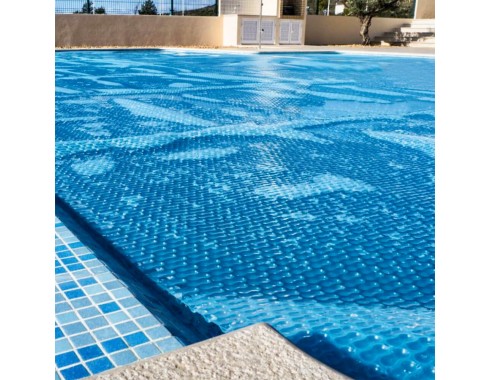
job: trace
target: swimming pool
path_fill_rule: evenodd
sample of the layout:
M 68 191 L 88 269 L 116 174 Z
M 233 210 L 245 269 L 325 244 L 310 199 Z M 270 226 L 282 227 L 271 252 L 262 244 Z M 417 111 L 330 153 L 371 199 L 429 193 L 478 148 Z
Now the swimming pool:
M 434 377 L 434 59 L 417 57 L 362 56 L 339 54 L 222 54 L 206 52 L 144 50 L 138 51 L 73 51 L 56 53 L 56 198 L 158 287 L 170 293 L 184 308 L 226 332 L 258 322 L 268 322 L 298 346 L 325 363 L 355 378 L 429 379 Z

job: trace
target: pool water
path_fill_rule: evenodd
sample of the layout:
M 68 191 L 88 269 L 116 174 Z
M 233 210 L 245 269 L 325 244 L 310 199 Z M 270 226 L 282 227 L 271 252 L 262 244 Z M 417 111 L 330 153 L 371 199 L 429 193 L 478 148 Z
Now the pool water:
M 312 356 L 356 379 L 433 379 L 434 371 L 434 59 L 421 57 L 364 56 L 341 54 L 221 54 L 210 52 L 144 50 L 136 51 L 73 51 L 56 53 L 56 200 L 69 208 L 158 287 L 170 293 L 190 313 L 196 313 L 225 333 L 257 322 L 267 322 Z

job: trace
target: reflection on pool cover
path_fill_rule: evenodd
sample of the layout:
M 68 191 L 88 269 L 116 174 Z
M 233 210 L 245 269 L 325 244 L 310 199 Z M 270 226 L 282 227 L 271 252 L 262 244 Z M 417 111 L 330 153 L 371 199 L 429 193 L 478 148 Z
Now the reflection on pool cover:
M 226 332 L 260 321 L 268 322 L 300 347 L 331 366 L 355 378 L 398 378 L 429 379 L 434 377 L 434 154 L 434 60 L 428 59 L 309 54 L 305 55 L 178 53 L 156 51 L 100 52 L 61 52 L 56 55 L 56 194 L 154 282 Z

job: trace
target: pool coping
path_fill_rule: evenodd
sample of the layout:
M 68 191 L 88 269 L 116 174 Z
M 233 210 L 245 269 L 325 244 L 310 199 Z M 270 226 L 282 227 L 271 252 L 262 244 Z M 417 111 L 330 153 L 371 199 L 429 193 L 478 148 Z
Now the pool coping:
M 313 358 L 290 342 L 272 327 L 266 323 L 259 323 L 216 337 L 181 348 L 174 351 L 105 372 L 88 378 L 90 380 L 127 380 L 150 379 L 221 379 L 244 378 L 265 380 L 270 379 L 301 379 L 346 380 L 350 378 Z
M 179 46 L 135 46 L 131 47 L 127 46 L 86 47 L 55 48 L 55 52 L 74 51 L 85 51 L 89 50 L 98 51 L 123 50 L 131 51 L 152 50 L 196 52 L 202 52 L 218 54 L 275 54 L 302 53 L 351 54 L 382 56 L 424 57 L 435 58 L 435 48 L 423 47 L 408 47 L 386 46 L 382 47 L 378 46 L 336 45 L 295 45 L 263 46 L 260 48 L 255 45 L 245 45 L 247 46 L 229 47 L 195 47 L 191 46 L 187 47 Z

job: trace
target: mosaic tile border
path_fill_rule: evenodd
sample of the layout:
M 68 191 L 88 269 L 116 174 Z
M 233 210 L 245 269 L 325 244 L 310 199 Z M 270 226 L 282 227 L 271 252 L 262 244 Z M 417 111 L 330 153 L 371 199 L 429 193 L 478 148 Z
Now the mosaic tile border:
M 68 380 L 85 378 L 119 366 L 123 366 L 134 362 L 182 347 L 185 345 L 176 337 L 135 298 L 124 282 L 117 278 L 104 263 L 97 259 L 93 252 L 81 242 L 57 217 L 55 223 L 55 339 L 55 350 L 56 380 Z

